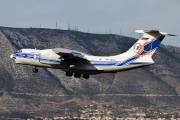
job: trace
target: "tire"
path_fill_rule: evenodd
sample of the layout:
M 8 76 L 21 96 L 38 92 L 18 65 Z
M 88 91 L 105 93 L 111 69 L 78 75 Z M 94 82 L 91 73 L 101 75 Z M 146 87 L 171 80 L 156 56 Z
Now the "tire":
M 83 78 L 88 79 L 89 77 L 89 75 L 83 74 Z
M 66 72 L 66 76 L 72 77 L 71 76 L 74 74 L 70 72 Z
M 32 72 L 37 73 L 38 71 L 38 69 L 37 68 L 33 68 L 32 71 Z
M 76 73 L 75 72 L 74 77 L 79 78 L 81 77 L 81 74 L 80 73 Z

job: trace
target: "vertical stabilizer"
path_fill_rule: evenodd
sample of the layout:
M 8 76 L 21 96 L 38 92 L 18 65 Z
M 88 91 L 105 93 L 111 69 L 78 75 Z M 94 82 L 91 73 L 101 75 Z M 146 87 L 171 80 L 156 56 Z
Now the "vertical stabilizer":
M 133 53 L 136 57 L 141 56 L 146 56 L 144 55 L 152 56 L 153 54 L 161 43 L 165 36 L 166 35 L 170 36 L 174 36 L 176 35 L 166 33 L 164 32 L 160 32 L 157 30 L 136 30 L 135 32 L 143 34 L 141 38 L 127 51 L 127 53 L 132 55 Z
M 152 56 L 156 50 L 159 46 L 166 35 L 169 36 L 175 36 L 177 35 L 169 34 L 164 32 L 160 32 L 157 30 L 136 30 L 135 32 L 142 34 L 143 34 L 141 38 L 126 52 L 123 55 L 125 56 L 125 60 L 123 61 L 122 65 L 135 64 L 152 64 L 155 62 L 152 60 Z M 121 56 L 120 54 L 119 56 Z

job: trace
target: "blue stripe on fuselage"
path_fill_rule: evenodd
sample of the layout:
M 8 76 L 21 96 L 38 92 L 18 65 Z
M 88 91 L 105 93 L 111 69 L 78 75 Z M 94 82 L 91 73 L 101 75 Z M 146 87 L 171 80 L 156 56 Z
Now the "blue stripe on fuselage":
M 51 62 L 54 63 L 52 62 L 58 63 L 62 60 L 58 59 L 60 60 L 56 59 L 42 58 L 40 58 L 40 54 L 24 53 L 16 53 L 12 55 L 15 57 L 24 58 L 29 59 L 33 59 L 43 61 Z
M 95 66 L 112 66 L 118 62 L 119 61 L 100 61 L 90 60 L 90 63 Z

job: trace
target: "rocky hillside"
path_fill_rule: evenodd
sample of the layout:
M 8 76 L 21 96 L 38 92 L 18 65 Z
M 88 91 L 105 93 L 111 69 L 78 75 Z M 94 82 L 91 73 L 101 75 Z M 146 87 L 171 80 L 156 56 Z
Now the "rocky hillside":
M 92 75 L 89 80 L 82 79 L 84 78 L 79 79 L 71 77 L 66 77 L 64 73 L 60 70 L 39 68 L 40 73 L 31 73 L 32 66 L 15 65 L 9 57 L 13 52 L 22 48 L 30 48 L 45 49 L 49 48 L 62 47 L 100 56 L 107 55 L 115 55 L 123 52 L 127 50 L 135 43 L 136 39 L 118 35 L 106 35 L 85 33 L 73 31 L 33 28 L 10 28 L 0 27 L 0 91 L 1 95 L 0 102 L 0 110 L 6 112 L 19 111 L 23 111 L 26 113 L 36 113 L 36 111 L 43 111 L 44 108 L 48 106 L 50 112 L 60 112 L 60 108 L 56 106 L 61 106 L 69 102 L 77 105 L 77 109 L 82 105 L 90 103 L 94 101 L 102 103 L 102 102 L 116 104 L 120 104 L 138 106 L 152 106 L 150 105 L 159 106 L 179 106 L 180 84 L 180 48 L 161 45 L 153 56 L 153 58 L 156 64 L 151 66 L 114 74 L 108 74 Z M 31 105 L 31 109 L 26 109 Z M 78 101 L 83 99 L 84 102 Z M 7 102 L 7 100 L 12 101 L 14 102 Z M 171 38 L 165 38 L 166 40 Z

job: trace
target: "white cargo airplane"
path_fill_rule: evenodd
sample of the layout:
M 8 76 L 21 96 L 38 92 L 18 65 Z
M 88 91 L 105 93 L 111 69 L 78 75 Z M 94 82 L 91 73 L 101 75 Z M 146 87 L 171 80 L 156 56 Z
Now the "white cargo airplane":
M 14 59 L 15 63 L 34 66 L 32 70 L 34 72 L 38 72 L 38 69 L 36 67 L 40 67 L 51 68 L 60 69 L 64 71 L 65 71 L 67 76 L 71 76 L 73 75 L 78 78 L 82 77 L 88 79 L 90 75 L 94 74 L 107 73 L 112 73 L 129 70 L 146 66 L 154 64 L 154 61 L 152 60 L 152 56 L 155 51 L 162 41 L 164 39 L 165 35 L 172 36 L 176 36 L 171 34 L 160 32 L 157 30 L 136 30 L 135 32 L 143 34 L 143 36 L 127 51 L 121 54 L 113 56 L 94 56 L 90 55 L 80 52 L 72 50 L 61 48 L 47 49 L 43 50 L 31 49 L 22 49 L 18 51 L 11 55 L 10 54 L 10 58 Z

